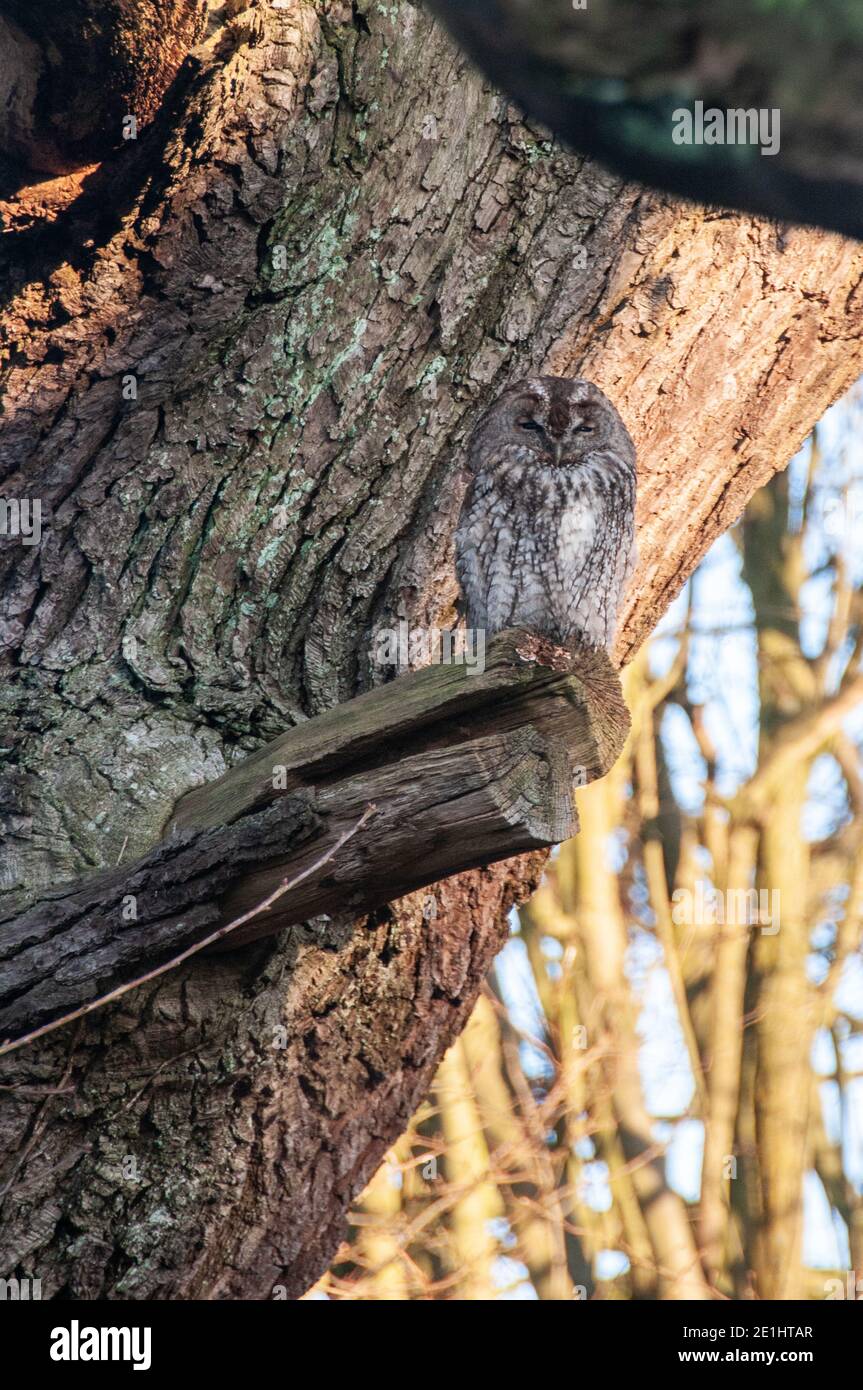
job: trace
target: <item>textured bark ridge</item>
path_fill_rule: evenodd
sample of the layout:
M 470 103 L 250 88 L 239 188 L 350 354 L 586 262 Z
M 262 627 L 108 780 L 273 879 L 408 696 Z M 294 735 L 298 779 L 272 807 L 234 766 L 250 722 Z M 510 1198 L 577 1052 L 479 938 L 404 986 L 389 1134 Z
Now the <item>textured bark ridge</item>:
M 41 544 L 0 540 L 2 902 L 10 915 L 81 878 L 150 854 L 178 800 L 303 721 L 375 685 L 370 634 L 383 624 L 448 625 L 455 595 L 451 538 L 461 494 L 460 452 L 477 413 L 504 384 L 532 371 L 583 372 L 617 404 L 639 450 L 639 566 L 628 600 L 616 659 L 637 647 L 709 545 L 863 367 L 860 249 L 838 239 L 669 203 L 563 152 L 482 81 L 421 8 L 362 1 L 242 10 L 196 48 L 142 136 L 67 189 L 34 191 L 11 213 L 1 319 L 6 406 L 0 432 L 0 492 L 44 502 Z M 42 1277 L 44 1297 L 268 1297 L 275 1284 L 299 1294 L 333 1256 L 351 1202 L 420 1098 L 506 933 L 505 912 L 538 878 L 540 853 L 438 883 L 355 924 L 338 917 L 190 964 L 0 1062 L 0 1130 L 3 1270 Z M 417 835 L 414 857 L 432 852 Z
M 17 918 L 0 923 L 0 1052 L 118 993 L 267 902 L 267 909 L 222 938 L 228 949 L 316 916 L 363 912 L 458 871 L 487 865 L 518 852 L 558 844 L 578 830 L 571 789 L 608 773 L 621 751 L 630 724 L 617 677 L 603 652 L 581 652 L 576 659 L 529 634 L 514 632 L 495 639 L 487 669 L 473 676 L 465 666 L 432 666 L 367 693 L 290 731 L 214 783 L 184 797 L 172 820 L 169 839 L 133 866 L 111 870 L 77 887 L 59 890 Z

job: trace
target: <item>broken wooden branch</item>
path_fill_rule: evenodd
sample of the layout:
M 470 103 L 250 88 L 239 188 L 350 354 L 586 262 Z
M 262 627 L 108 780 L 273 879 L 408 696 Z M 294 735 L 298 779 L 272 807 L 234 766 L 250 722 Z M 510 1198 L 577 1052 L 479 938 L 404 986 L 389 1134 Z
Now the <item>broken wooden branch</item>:
M 176 955 L 98 996 L 43 1024 L 14 1040 L 7 1040 L 0 1045 L 0 1055 L 32 1042 L 49 1032 L 117 1000 L 126 993 L 179 966 L 194 955 L 212 947 L 230 933 L 244 926 L 248 921 L 270 910 L 279 899 L 291 891 L 301 881 L 326 864 L 364 825 L 377 809 L 369 805 L 354 826 L 344 832 L 340 839 L 304 870 L 292 878 L 286 878 L 262 901 L 249 910 L 221 925 L 204 937 L 194 941 Z
M 573 656 L 527 633 L 512 631 L 493 639 L 482 673 L 462 665 L 434 666 L 406 675 L 292 729 L 217 780 L 186 794 L 176 807 L 164 840 L 141 860 L 55 892 L 0 926 L 0 1053 L 35 1031 L 76 1013 L 186 955 L 237 918 L 245 923 L 219 944 L 230 947 L 322 914 L 360 914 L 446 876 L 566 839 L 578 828 L 571 789 L 606 774 L 621 750 L 629 722 L 617 675 L 605 654 L 588 651 Z M 350 833 L 371 803 L 378 809 L 361 836 Z

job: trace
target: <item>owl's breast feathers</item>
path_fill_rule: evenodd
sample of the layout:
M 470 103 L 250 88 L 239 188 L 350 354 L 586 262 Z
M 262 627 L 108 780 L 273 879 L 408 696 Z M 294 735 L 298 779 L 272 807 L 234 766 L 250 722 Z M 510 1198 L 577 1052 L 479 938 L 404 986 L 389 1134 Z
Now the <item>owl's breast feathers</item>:
M 456 560 L 467 625 L 491 634 L 510 626 L 524 627 L 564 644 L 579 641 L 586 645 L 607 647 L 612 642 L 618 609 L 634 560 L 635 469 L 631 459 L 601 450 L 570 466 L 550 467 L 516 458 L 485 461 L 475 473 L 466 497 L 456 536 Z

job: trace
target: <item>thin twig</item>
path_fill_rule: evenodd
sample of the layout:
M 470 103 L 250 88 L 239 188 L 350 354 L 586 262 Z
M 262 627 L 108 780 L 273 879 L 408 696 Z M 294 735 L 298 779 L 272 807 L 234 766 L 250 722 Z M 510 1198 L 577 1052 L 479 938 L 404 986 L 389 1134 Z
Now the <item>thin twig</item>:
M 19 1084 L 0 1084 L 0 1092 L 6 1092 L 11 1093 L 13 1099 L 20 1097 L 24 1099 L 30 1099 L 34 1097 L 74 1093 L 75 1086 L 64 1086 L 30 1085 L 23 1083 Z
M 250 920 L 271 908 L 276 901 L 331 860 L 337 853 L 366 823 L 376 812 L 377 807 L 370 803 L 353 827 L 344 833 L 321 857 L 292 879 L 284 879 L 267 898 L 237 918 L 224 925 L 161 965 L 62 1016 L 14 1040 L 5 1040 L 0 1046 L 0 1056 L 13 1051 L 66 1024 L 80 1018 L 121 997 L 128 992 L 172 970 L 200 951 L 210 946 Z
M 194 1047 L 164 1061 L 150 1074 L 142 1087 L 123 1105 L 119 1109 L 117 1113 L 121 1114 L 132 1108 L 149 1087 L 163 1071 L 194 1054 L 204 1044 L 200 1043 Z

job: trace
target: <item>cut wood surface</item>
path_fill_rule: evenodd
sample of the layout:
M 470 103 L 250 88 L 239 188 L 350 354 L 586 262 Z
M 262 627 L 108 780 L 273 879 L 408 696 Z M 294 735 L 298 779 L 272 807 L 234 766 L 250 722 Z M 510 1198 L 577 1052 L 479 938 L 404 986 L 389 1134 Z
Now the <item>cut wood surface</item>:
M 0 923 L 0 1034 L 5 1047 L 121 988 L 211 935 L 217 926 L 246 915 L 288 881 L 298 881 L 266 910 L 219 942 L 229 948 L 321 914 L 360 913 L 451 874 L 560 842 L 577 831 L 572 787 L 605 775 L 622 748 L 629 722 L 616 673 L 604 652 L 566 653 L 524 632 L 511 631 L 493 640 L 483 673 L 461 665 L 437 665 L 404 675 L 287 732 L 217 781 L 182 798 L 164 841 L 139 861 L 53 893 L 18 916 Z M 350 835 L 370 804 L 376 813 L 361 835 Z

